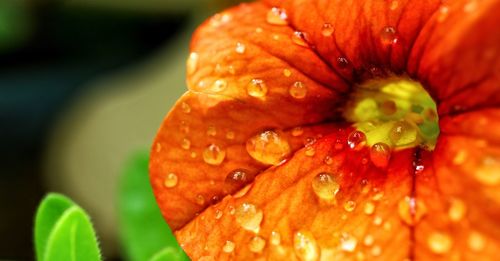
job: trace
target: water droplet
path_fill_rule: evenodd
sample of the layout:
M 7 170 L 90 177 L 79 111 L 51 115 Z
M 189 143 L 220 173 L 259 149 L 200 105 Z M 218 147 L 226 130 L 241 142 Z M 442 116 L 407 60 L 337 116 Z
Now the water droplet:
M 340 188 L 340 186 L 333 175 L 333 174 L 325 172 L 323 172 L 318 174 L 313 178 L 312 183 L 312 187 L 314 192 L 320 199 L 325 200 L 333 200 L 338 192 Z
M 351 132 L 348 137 L 347 139 L 347 143 L 350 149 L 357 151 L 361 150 L 366 143 L 366 136 L 363 132 L 355 130 L 356 131 Z
M 353 201 L 351 200 L 344 202 L 344 208 L 347 212 L 351 212 L 355 209 L 356 205 L 357 204 Z
M 366 235 L 363 241 L 364 245 L 369 246 L 371 246 L 374 242 L 374 237 L 372 235 L 368 234 L 369 235 Z
M 281 241 L 281 237 L 280 233 L 276 231 L 272 231 L 270 235 L 270 239 L 269 240 L 272 245 L 280 245 Z
M 451 250 L 453 242 L 451 237 L 448 234 L 440 232 L 433 232 L 428 236 L 427 240 L 427 244 L 429 248 L 433 253 L 438 254 L 445 254 Z
M 205 199 L 203 195 L 199 194 L 198 194 L 195 199 L 196 203 L 197 204 L 201 206 L 205 204 Z
M 389 134 L 389 137 L 392 143 L 397 146 L 402 146 L 410 144 L 415 142 L 417 138 L 417 130 L 410 124 L 406 121 L 402 120 L 404 121 L 399 121 L 394 124 Z
M 226 138 L 229 140 L 233 140 L 235 137 L 235 133 L 232 131 L 228 131 L 226 134 Z
M 292 73 L 289 69 L 284 69 L 283 71 L 283 75 L 286 77 L 290 77 Z
M 456 198 L 452 198 L 450 201 L 450 205 L 448 211 L 448 215 L 451 221 L 456 222 L 462 220 L 466 213 L 466 208 L 467 210 L 465 203 L 461 200 Z
M 308 144 L 305 148 L 305 155 L 311 157 L 315 155 L 315 150 L 313 146 L 309 145 Z
M 235 217 L 238 224 L 246 230 L 256 233 L 260 230 L 260 225 L 262 221 L 263 217 L 263 212 L 254 205 L 249 203 L 243 203 L 236 208 L 235 213 Z
M 157 153 L 161 151 L 162 150 L 162 146 L 160 142 L 158 142 L 157 144 L 156 142 L 155 150 Z
M 184 102 L 181 103 L 181 108 L 183 112 L 187 114 L 191 112 L 191 107 L 189 106 L 190 105 Z
M 224 14 L 218 13 L 214 15 L 213 15 L 210 20 L 210 24 L 215 27 L 218 27 L 230 21 L 231 20 L 231 16 L 228 14 Z
M 187 74 L 190 75 L 194 73 L 197 69 L 199 59 L 199 55 L 196 53 L 195 52 L 191 52 L 189 55 L 189 56 L 186 63 L 187 65 Z
M 254 179 L 254 175 L 249 172 L 249 171 L 242 169 L 238 169 L 231 171 L 226 177 L 224 183 L 224 190 L 227 194 L 231 194 L 240 189 L 244 186 L 249 183 Z
M 380 192 L 375 193 L 372 198 L 374 201 L 378 201 L 382 199 L 384 195 L 384 192 L 382 191 L 378 191 Z
M 235 247 L 235 243 L 231 241 L 227 240 L 229 241 L 226 241 L 223 247 L 223 252 L 228 253 L 230 253 L 234 251 Z
M 216 209 L 214 214 L 215 218 L 215 219 L 219 219 L 223 216 L 223 212 L 221 210 L 217 209 Z
M 396 43 L 397 41 L 396 29 L 394 27 L 390 26 L 386 26 L 381 30 L 381 34 L 380 35 L 382 43 L 386 45 L 390 45 Z
M 348 62 L 347 58 L 343 57 L 338 57 L 337 59 L 337 63 L 340 68 L 346 68 L 349 64 L 349 60 Z
M 397 0 L 393 0 L 392 2 L 391 0 L 390 9 L 390 10 L 394 10 L 393 11 L 397 9 L 399 5 L 398 1 Z
M 229 65 L 228 68 L 228 72 L 233 75 L 237 72 L 236 71 L 233 65 Z
M 378 167 L 381 168 L 385 168 L 388 166 L 391 154 L 391 149 L 387 144 L 383 143 L 376 143 L 371 147 L 370 152 L 370 158 L 373 164 Z
M 244 53 L 246 48 L 244 44 L 239 42 L 237 42 L 235 49 L 236 53 L 242 54 Z
M 474 171 L 475 178 L 481 183 L 488 186 L 494 186 L 500 184 L 500 161 L 497 157 L 489 156 L 485 156 L 479 164 Z
M 196 158 L 197 154 L 197 153 L 193 151 L 190 153 L 190 157 L 192 158 Z
M 304 131 L 302 127 L 298 126 L 300 127 L 294 127 L 291 132 L 292 136 L 297 137 L 302 135 Z
M 207 128 L 207 132 L 206 132 L 208 136 L 216 136 L 217 132 L 215 126 L 210 126 Z
M 266 20 L 269 24 L 278 25 L 286 25 L 288 24 L 287 20 L 288 18 L 285 10 L 278 8 L 274 7 L 270 9 L 267 14 Z
M 186 150 L 188 150 L 190 148 L 191 144 L 190 140 L 186 138 L 184 138 L 181 143 L 181 147 Z
M 332 36 L 332 35 L 334 32 L 334 28 L 332 24 L 328 23 L 324 23 L 322 27 L 321 32 L 323 36 L 328 37 Z
M 255 237 L 252 237 L 249 243 L 249 250 L 255 253 L 260 253 L 264 249 L 266 242 L 262 237 L 258 236 L 253 236 Z
M 375 205 L 371 202 L 366 202 L 368 203 L 365 203 L 363 211 L 364 210 L 365 215 L 370 215 L 374 213 L 375 209 Z
M 164 181 L 164 186 L 168 188 L 171 188 L 176 186 L 178 182 L 178 178 L 176 174 L 172 173 L 169 173 L 166 177 Z
M 470 249 L 477 252 L 481 251 L 485 248 L 486 242 L 486 241 L 483 235 L 476 231 L 472 231 L 469 235 L 467 241 L 467 243 Z
M 380 256 L 382 251 L 381 247 L 378 245 L 376 245 L 372 247 L 370 251 L 370 254 L 373 256 Z
M 218 79 L 213 83 L 211 87 L 212 91 L 217 92 L 223 91 L 227 86 L 228 85 L 226 80 L 222 79 Z
M 226 154 L 225 150 L 222 149 L 218 146 L 214 144 L 210 144 L 203 152 L 203 158 L 206 163 L 212 165 L 219 165 L 224 161 Z
M 341 237 L 340 241 L 340 245 L 342 250 L 348 252 L 354 252 L 355 248 L 356 250 L 357 243 L 357 239 L 353 236 L 349 234 L 344 232 Z
M 395 102 L 391 100 L 387 100 L 383 102 L 382 102 L 379 107 L 381 112 L 386 115 L 392 115 L 397 112 L 397 107 Z
M 270 130 L 266 130 L 256 135 L 249 139 L 246 143 L 246 149 L 250 156 L 254 159 L 262 163 L 272 165 L 278 165 L 290 154 L 291 150 L 290 146 L 287 140 L 282 137 L 277 132 Z
M 319 259 L 320 254 L 320 250 L 312 233 L 305 231 L 299 231 L 294 234 L 294 240 L 293 238 L 295 252 L 299 259 L 305 261 L 315 261 Z
M 293 35 L 292 36 L 292 41 L 296 44 L 303 47 L 309 47 L 308 43 L 305 40 L 305 36 L 303 32 L 295 31 Z
M 398 212 L 400 217 L 406 224 L 410 225 L 414 225 L 419 222 L 426 213 L 427 209 L 425 205 L 422 200 L 417 200 L 413 197 L 406 196 L 400 200 L 398 204 Z
M 334 161 L 332 157 L 327 155 L 324 159 L 324 163 L 328 165 L 334 164 L 333 163 Z
M 307 89 L 306 85 L 303 82 L 298 81 L 294 82 L 289 89 L 289 93 L 293 98 L 300 99 L 304 98 L 307 94 Z
M 381 225 L 383 221 L 383 219 L 379 216 L 375 216 L 373 220 L 373 224 L 377 226 Z
M 263 80 L 259 79 L 252 79 L 248 85 L 247 86 L 247 91 L 248 95 L 253 96 L 251 97 L 261 98 L 267 95 L 268 89 L 266 85 Z

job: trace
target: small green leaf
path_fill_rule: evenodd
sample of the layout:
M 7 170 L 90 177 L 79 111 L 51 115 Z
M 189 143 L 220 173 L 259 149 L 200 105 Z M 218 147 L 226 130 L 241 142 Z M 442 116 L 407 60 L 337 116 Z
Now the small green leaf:
M 149 156 L 148 151 L 142 151 L 134 155 L 130 161 L 126 164 L 124 174 L 121 181 L 119 195 L 119 205 L 120 229 L 122 242 L 127 260 L 140 261 L 144 261 L 148 260 L 159 251 L 163 249 L 169 253 L 173 253 L 171 260 L 189 260 L 180 247 L 167 224 L 164 220 L 156 203 L 149 180 L 148 168 Z
M 182 261 L 189 260 L 189 259 L 182 250 L 171 247 L 168 247 L 163 249 L 154 255 L 149 261 Z
M 66 210 L 57 222 L 49 236 L 43 261 L 97 261 L 101 260 L 99 248 L 97 242 L 96 236 L 89 218 L 85 212 L 79 206 L 73 206 Z
M 71 200 L 66 197 L 59 194 L 51 193 L 44 198 L 38 208 L 35 219 L 35 232 L 34 230 L 35 247 L 37 256 L 37 260 L 42 260 L 45 253 L 48 238 L 53 228 L 57 221 L 63 214 L 66 210 L 75 205 Z
M 96 236 L 88 216 L 81 208 L 68 198 L 60 194 L 50 193 L 42 201 L 36 213 L 34 234 L 37 260 L 42 261 L 74 261 L 78 260 L 87 261 L 101 260 L 98 246 Z

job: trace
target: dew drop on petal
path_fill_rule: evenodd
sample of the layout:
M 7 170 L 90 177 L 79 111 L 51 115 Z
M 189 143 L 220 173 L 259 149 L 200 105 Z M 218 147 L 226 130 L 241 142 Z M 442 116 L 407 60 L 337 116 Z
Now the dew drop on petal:
M 189 56 L 186 63 L 187 65 L 187 74 L 190 75 L 194 73 L 197 69 L 198 66 L 199 56 L 196 52 L 191 52 L 189 55 Z
M 215 165 L 215 166 L 219 165 L 224 161 L 226 154 L 225 150 L 222 149 L 218 146 L 214 144 L 210 144 L 203 152 L 203 158 L 206 163 L 211 165 Z
M 382 29 L 380 34 L 381 40 L 381 42 L 385 45 L 390 45 L 396 43 L 397 39 L 396 30 L 394 27 L 390 26 L 387 26 Z
M 262 237 L 258 236 L 253 236 L 255 237 L 252 237 L 248 245 L 251 252 L 258 253 L 262 252 L 263 248 L 264 249 L 266 242 Z
M 450 205 L 448 211 L 448 216 L 452 222 L 457 222 L 463 219 L 466 213 L 467 209 L 466 205 L 465 204 L 462 200 L 456 198 L 452 198 L 450 201 Z
M 406 224 L 410 225 L 414 225 L 419 222 L 422 218 L 427 212 L 427 209 L 425 205 L 422 200 L 418 200 L 413 197 L 407 196 L 403 198 L 398 202 L 398 213 L 400 217 Z
M 453 242 L 451 237 L 448 234 L 440 232 L 433 232 L 428 236 L 427 240 L 427 244 L 429 248 L 433 253 L 438 254 L 445 254 L 449 252 L 452 247 Z
M 205 199 L 203 195 L 199 194 L 195 197 L 196 204 L 197 204 L 201 206 L 205 204 Z
M 216 92 L 220 92 L 227 88 L 227 84 L 228 85 L 226 80 L 222 79 L 218 79 L 212 84 L 211 89 L 212 91 Z
M 482 251 L 485 247 L 486 243 L 486 241 L 483 235 L 480 233 L 476 231 L 472 231 L 469 235 L 467 240 L 467 244 L 470 249 L 474 251 L 478 252 Z
M 298 127 L 294 127 L 291 132 L 292 136 L 296 137 L 301 136 L 304 132 L 303 128 L 299 126 Z
M 344 208 L 347 212 L 351 212 L 355 209 L 356 205 L 355 201 L 349 200 L 344 203 Z
M 235 49 L 236 53 L 241 54 L 243 54 L 245 52 L 246 48 L 246 47 L 243 43 L 237 42 Z
M 286 25 L 288 24 L 287 20 L 288 18 L 285 10 L 278 8 L 274 7 L 270 9 L 267 14 L 266 20 L 269 24 L 276 25 Z
M 187 114 L 191 112 L 191 107 L 186 102 L 182 102 L 181 104 L 181 108 L 183 112 Z
M 263 211 L 258 208 L 254 205 L 249 203 L 243 203 L 237 207 L 234 214 L 237 222 L 240 226 L 246 230 L 256 233 L 260 230 L 260 225 L 262 221 L 263 217 Z
M 382 248 L 378 245 L 376 245 L 372 247 L 370 251 L 370 254 L 373 256 L 380 256 L 382 251 Z
M 393 144 L 397 146 L 402 146 L 410 144 L 416 141 L 417 137 L 417 130 L 411 124 L 406 121 L 397 121 L 393 126 L 390 131 L 389 136 L 390 139 Z
M 334 164 L 333 163 L 334 161 L 332 157 L 327 155 L 324 159 L 324 163 L 328 165 Z
M 186 150 L 188 150 L 190 148 L 191 144 L 190 140 L 186 138 L 184 138 L 181 142 L 181 147 Z
M 270 235 L 270 236 L 269 240 L 272 245 L 280 245 L 281 241 L 281 237 L 280 233 L 276 231 L 272 231 Z
M 357 239 L 353 236 L 347 233 L 342 233 L 342 235 L 340 239 L 340 245 L 342 250 L 348 252 L 354 252 L 355 248 L 356 250 L 357 243 Z
M 347 142 L 349 148 L 355 151 L 357 151 L 361 150 L 366 143 L 366 136 L 363 132 L 356 130 L 352 132 L 348 135 Z
M 323 200 L 330 200 L 334 199 L 340 188 L 339 184 L 331 173 L 323 172 L 318 174 L 313 178 L 312 182 L 312 186 L 313 190 L 317 197 Z
M 226 134 L 226 139 L 231 140 L 233 140 L 235 137 L 235 133 L 232 131 L 228 131 Z
M 305 37 L 303 32 L 295 31 L 292 36 L 292 42 L 293 42 L 298 45 L 304 47 L 309 47 L 308 43 L 305 41 Z
M 305 148 L 305 155 L 311 157 L 315 155 L 315 151 L 316 152 L 314 147 L 310 145 L 307 145 Z
M 319 259 L 320 254 L 320 250 L 312 233 L 308 231 L 299 231 L 294 234 L 293 243 L 295 252 L 299 259 L 303 261 L 315 261 Z
M 293 98 L 298 99 L 303 99 L 307 94 L 307 89 L 306 85 L 303 82 L 297 81 L 293 83 L 289 89 L 289 93 Z
M 500 184 L 500 161 L 497 157 L 485 156 L 481 161 L 474 171 L 474 175 L 477 180 L 481 183 L 488 186 L 494 186 Z
M 254 179 L 254 175 L 253 175 L 248 171 L 244 169 L 236 169 L 232 171 L 226 176 L 224 183 L 224 190 L 227 194 L 231 194 L 233 193 L 244 186 L 249 183 Z
M 217 132 L 216 128 L 214 127 L 216 126 L 210 126 L 207 128 L 207 132 L 206 132 L 208 136 L 216 136 Z
M 371 235 L 369 234 L 365 236 L 363 242 L 363 243 L 365 246 L 369 246 L 373 245 L 374 241 L 374 237 Z
M 286 77 L 290 77 L 292 73 L 289 69 L 284 69 L 283 71 L 283 75 Z
M 216 219 L 220 219 L 222 217 L 223 213 L 221 210 L 217 209 L 216 209 L 214 214 L 215 218 Z
M 322 27 L 321 32 L 323 36 L 328 37 L 332 36 L 332 35 L 334 32 L 334 28 L 332 24 L 328 23 L 324 23 Z
M 370 158 L 373 164 L 378 167 L 381 168 L 385 168 L 388 166 L 391 154 L 391 149 L 387 144 L 381 142 L 377 143 L 376 143 L 371 147 L 370 152 Z
M 260 98 L 265 97 L 268 91 L 268 89 L 266 85 L 263 80 L 259 79 L 252 79 L 248 85 L 247 86 L 247 91 L 248 95 L 253 97 Z
M 226 241 L 223 247 L 223 252 L 228 253 L 230 253 L 234 251 L 235 247 L 235 243 L 231 241 L 227 240 L 229 241 Z
M 247 140 L 246 145 L 246 149 L 250 156 L 254 159 L 262 163 L 270 165 L 278 165 L 290 154 L 291 150 L 290 146 L 287 140 L 280 135 L 276 132 L 271 130 L 267 130 L 258 134 Z
M 178 182 L 178 178 L 176 174 L 172 173 L 168 173 L 164 181 L 164 186 L 168 188 L 171 188 L 176 186 Z
M 366 202 L 364 206 L 363 210 L 366 215 L 371 215 L 373 214 L 375 210 L 375 206 L 373 202 Z

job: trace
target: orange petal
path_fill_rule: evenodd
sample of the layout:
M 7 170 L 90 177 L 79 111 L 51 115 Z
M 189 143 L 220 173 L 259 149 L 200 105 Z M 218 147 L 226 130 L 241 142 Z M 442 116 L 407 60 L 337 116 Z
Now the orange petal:
M 477 1 L 461 0 L 444 3 L 424 27 L 413 48 L 408 67 L 411 73 L 421 81 L 430 91 L 439 103 L 439 110 L 441 114 L 487 107 L 498 106 L 500 102 L 499 87 L 498 83 L 500 79 L 500 33 L 498 33 L 498 15 L 500 11 L 500 1 L 494 0 Z
M 399 207 L 401 201 L 410 195 L 412 187 L 412 166 L 413 150 L 407 150 L 394 153 L 387 169 L 378 169 L 369 160 L 369 149 L 365 147 L 360 152 L 349 149 L 346 144 L 346 139 L 349 129 L 342 129 L 317 141 L 312 147 L 315 151 L 314 156 L 308 156 L 306 148 L 297 151 L 292 159 L 282 165 L 267 170 L 259 175 L 251 185 L 234 195 L 227 196 L 219 203 L 207 209 L 184 227 L 176 232 L 179 242 L 191 258 L 196 259 L 230 260 L 234 258 L 241 260 L 258 260 L 264 258 L 271 260 L 297 260 L 301 255 L 303 260 L 317 260 L 315 256 L 324 260 L 343 260 L 363 257 L 369 260 L 401 260 L 410 256 L 410 230 L 402 221 L 397 209 L 401 208 L 402 218 L 408 218 L 411 214 L 406 206 Z M 320 189 L 336 189 L 328 183 L 313 184 L 316 176 L 326 172 L 334 183 L 339 185 L 336 198 L 332 199 Z M 345 147 L 334 146 L 340 141 Z
M 498 146 L 500 139 L 498 132 L 500 125 L 500 110 L 491 110 L 464 114 L 460 116 L 444 118 L 441 123 L 442 133 L 433 155 L 426 153 L 422 156 L 423 171 L 416 174 L 416 197 L 424 202 L 430 215 L 422 220 L 415 228 L 416 247 L 415 254 L 418 260 L 493 260 L 500 247 L 498 236 L 500 232 L 500 176 L 500 150 Z

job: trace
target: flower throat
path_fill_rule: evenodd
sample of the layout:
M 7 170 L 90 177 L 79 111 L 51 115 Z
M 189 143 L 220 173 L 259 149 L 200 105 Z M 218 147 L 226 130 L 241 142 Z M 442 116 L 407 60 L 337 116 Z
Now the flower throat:
M 371 146 L 378 143 L 384 143 L 396 150 L 401 149 L 419 146 L 430 151 L 434 149 L 439 132 L 438 116 L 436 112 L 436 105 L 433 99 L 419 83 L 406 78 L 390 78 L 388 79 L 377 79 L 366 82 L 356 87 L 349 100 L 344 111 L 344 118 L 348 121 L 354 123 L 354 127 L 365 134 L 367 145 Z

